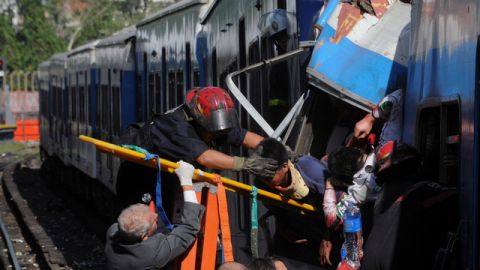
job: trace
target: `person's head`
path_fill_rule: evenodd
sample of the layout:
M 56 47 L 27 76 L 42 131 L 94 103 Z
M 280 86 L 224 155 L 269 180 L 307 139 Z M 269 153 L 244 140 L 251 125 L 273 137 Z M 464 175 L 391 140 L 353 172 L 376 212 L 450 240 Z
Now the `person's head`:
M 357 171 L 361 169 L 365 160 L 364 159 L 365 155 L 364 152 L 357 148 L 353 147 L 349 147 L 341 146 L 334 151 L 328 155 L 328 168 L 331 175 L 330 179 L 332 184 L 336 187 L 345 187 L 349 186 L 353 184 L 353 177 Z
M 390 141 L 385 144 L 377 151 L 376 156 L 377 162 L 376 167 L 376 179 L 377 183 L 382 184 L 387 180 L 392 178 L 405 176 L 407 174 L 418 174 L 421 167 L 421 157 L 416 148 L 404 143 L 398 143 L 394 141 Z
M 227 262 L 223 264 L 216 270 L 247 270 L 247 267 L 240 263 L 236 262 Z
M 251 261 L 248 265 L 248 270 L 276 270 L 274 262 L 270 257 L 266 258 L 256 258 Z
M 121 233 L 123 240 L 130 242 L 139 242 L 146 239 L 152 235 L 153 235 L 157 228 L 157 214 L 150 211 L 148 206 L 141 204 L 135 204 L 128 207 L 122 211 L 117 220 L 118 224 L 119 232 Z
M 282 143 L 277 140 L 273 138 L 266 138 L 260 142 L 255 149 L 254 154 L 266 158 L 270 158 L 277 161 L 279 165 L 274 175 L 259 175 L 264 183 L 270 187 L 275 188 L 288 185 L 288 174 L 289 170 L 288 163 L 288 155 L 287 151 L 285 147 Z
M 190 111 L 192 117 L 201 129 L 201 133 L 207 134 L 204 136 L 213 139 L 220 135 L 228 133 L 228 131 L 238 125 L 237 115 L 233 101 L 227 91 L 218 87 L 205 87 L 201 88 L 194 88 L 188 91 L 186 97 L 186 103 Z

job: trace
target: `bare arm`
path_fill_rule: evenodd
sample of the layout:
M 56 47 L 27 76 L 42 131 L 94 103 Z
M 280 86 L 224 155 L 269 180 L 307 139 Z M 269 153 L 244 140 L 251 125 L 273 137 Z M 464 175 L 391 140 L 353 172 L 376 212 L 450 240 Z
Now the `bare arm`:
M 370 112 L 365 117 L 356 123 L 354 130 L 354 134 L 355 138 L 359 139 L 363 139 L 367 138 L 375 122 L 375 119 Z
M 264 139 L 263 137 L 255 133 L 248 131 L 247 132 L 243 142 L 243 146 L 250 149 L 255 149 L 258 144 Z
M 234 164 L 234 160 L 232 156 L 227 155 L 218 151 L 209 149 L 196 158 L 196 161 L 200 164 L 206 167 L 214 169 L 226 170 L 230 170 L 233 169 Z

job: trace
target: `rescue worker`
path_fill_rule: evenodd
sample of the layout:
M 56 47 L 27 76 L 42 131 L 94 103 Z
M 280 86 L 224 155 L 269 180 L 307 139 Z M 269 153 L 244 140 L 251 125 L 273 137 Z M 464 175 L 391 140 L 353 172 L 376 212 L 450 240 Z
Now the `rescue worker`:
M 257 156 L 248 158 L 228 155 L 213 149 L 214 146 L 243 146 L 253 150 L 264 137 L 239 127 L 234 104 L 229 94 L 223 89 L 216 87 L 193 88 L 186 94 L 186 103 L 163 114 L 154 115 L 150 123 L 132 125 L 122 137 L 122 142 L 139 146 L 166 159 L 175 160 L 182 160 L 208 168 L 224 170 L 245 171 L 252 173 L 272 170 L 271 160 L 265 159 Z M 121 201 L 131 204 L 139 199 L 144 193 L 149 192 L 153 193 L 155 183 L 154 179 L 155 171 L 147 170 L 143 167 L 129 162 L 124 162 L 120 168 L 117 189 Z M 131 175 L 139 175 L 138 180 L 133 184 L 131 180 Z M 164 178 L 169 176 L 165 173 Z
M 186 162 L 180 161 L 179 166 L 175 171 L 183 191 L 183 196 L 184 202 L 182 214 L 182 222 L 176 225 L 174 229 L 168 234 L 164 234 L 157 231 L 157 214 L 150 211 L 150 209 L 145 204 L 135 204 L 123 210 L 118 218 L 118 222 L 112 225 L 107 232 L 107 238 L 105 249 L 108 269 L 159 269 L 166 265 L 167 263 L 185 252 L 194 241 L 200 228 L 201 221 L 204 211 L 204 207 L 198 203 L 197 198 L 192 185 L 192 179 L 194 167 Z

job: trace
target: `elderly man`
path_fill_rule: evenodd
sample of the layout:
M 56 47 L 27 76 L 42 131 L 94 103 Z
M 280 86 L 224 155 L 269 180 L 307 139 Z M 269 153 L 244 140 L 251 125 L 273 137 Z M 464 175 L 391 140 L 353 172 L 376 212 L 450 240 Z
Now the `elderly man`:
M 184 253 L 194 241 L 200 228 L 201 218 L 204 211 L 204 207 L 198 203 L 196 196 L 192 186 L 192 178 L 194 170 L 193 166 L 180 160 L 179 167 L 175 171 L 178 177 L 183 190 L 184 202 L 182 217 L 182 222 L 176 225 L 170 233 L 164 234 L 157 231 L 157 214 L 150 211 L 147 205 L 136 204 L 124 209 L 118 218 L 118 222 L 112 225 L 107 232 L 107 240 L 105 250 L 108 269 L 160 269 L 173 259 Z

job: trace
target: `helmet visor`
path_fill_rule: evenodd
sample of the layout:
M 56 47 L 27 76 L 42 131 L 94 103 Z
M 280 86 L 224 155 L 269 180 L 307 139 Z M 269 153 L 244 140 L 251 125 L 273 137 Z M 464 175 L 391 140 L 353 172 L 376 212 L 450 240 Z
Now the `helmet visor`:
M 211 133 L 222 134 L 226 133 L 233 128 L 238 127 L 238 121 L 236 111 L 235 109 L 219 109 L 211 112 L 210 118 L 205 119 L 204 123 L 201 123 L 206 130 Z

